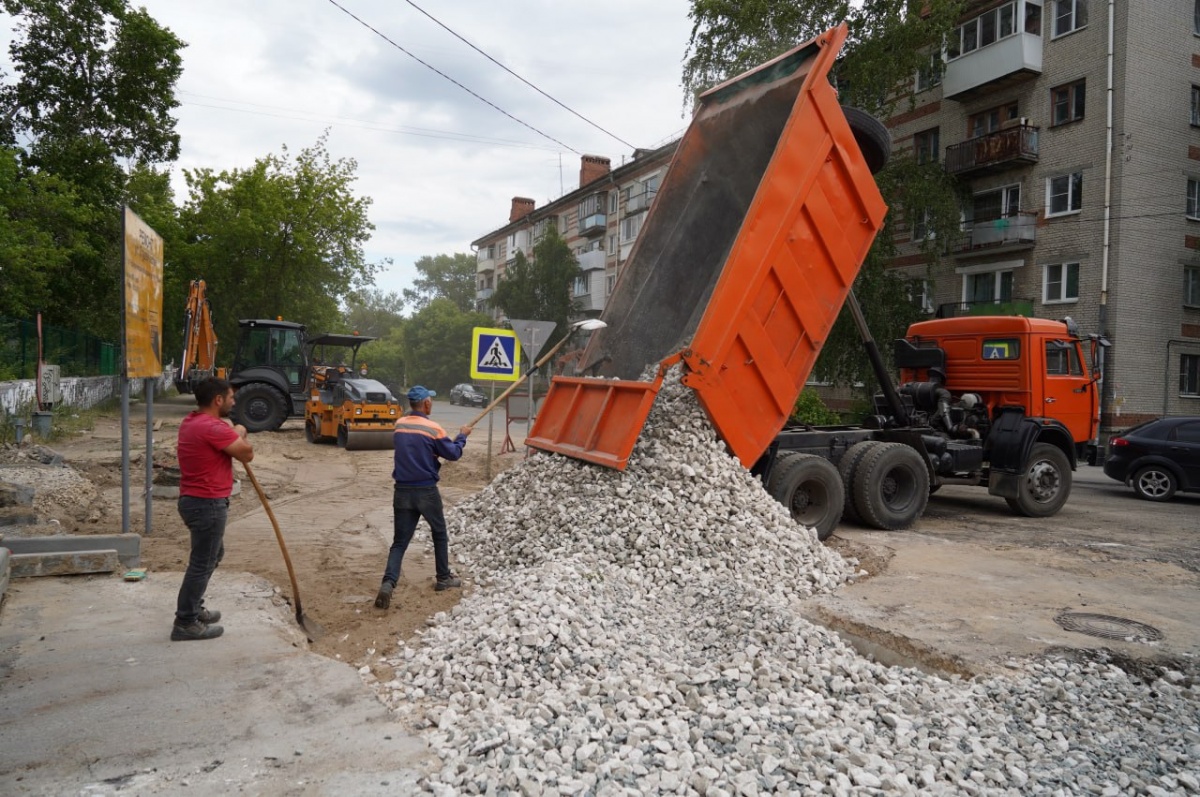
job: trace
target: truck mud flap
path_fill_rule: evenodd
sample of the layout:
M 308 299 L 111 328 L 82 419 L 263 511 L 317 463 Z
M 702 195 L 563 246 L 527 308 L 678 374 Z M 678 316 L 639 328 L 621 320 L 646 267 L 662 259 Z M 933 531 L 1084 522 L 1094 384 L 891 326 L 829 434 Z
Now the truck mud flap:
M 539 450 L 556 453 L 623 471 L 662 384 L 662 370 L 654 382 L 564 377 L 555 377 L 525 444 Z

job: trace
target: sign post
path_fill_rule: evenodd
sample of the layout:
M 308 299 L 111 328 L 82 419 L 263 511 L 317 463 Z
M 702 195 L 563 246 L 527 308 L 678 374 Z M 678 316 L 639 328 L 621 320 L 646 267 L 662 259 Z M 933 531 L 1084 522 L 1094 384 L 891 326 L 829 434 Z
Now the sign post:
M 526 438 L 530 436 L 532 420 L 535 413 L 535 403 L 534 382 L 537 374 L 531 370 L 537 361 L 538 355 L 557 326 L 556 322 L 531 320 L 510 319 L 510 323 L 524 349 L 530 365 L 528 396 L 528 407 L 526 413 Z M 551 372 L 554 366 L 550 364 Z
M 519 363 L 521 343 L 511 330 L 474 327 L 473 332 L 470 374 L 473 379 L 484 380 L 491 380 L 492 401 L 494 401 L 496 381 L 517 381 L 520 377 L 520 367 Z M 493 439 L 492 420 L 489 414 L 488 438 L 485 476 L 490 482 Z
M 156 380 L 162 376 L 161 345 L 163 270 L 163 239 L 129 208 L 125 206 L 123 220 L 123 299 L 122 438 L 122 533 L 128 533 L 130 524 L 129 421 L 129 379 L 143 379 L 146 411 L 145 534 L 150 535 L 152 524 L 153 432 L 153 403 Z

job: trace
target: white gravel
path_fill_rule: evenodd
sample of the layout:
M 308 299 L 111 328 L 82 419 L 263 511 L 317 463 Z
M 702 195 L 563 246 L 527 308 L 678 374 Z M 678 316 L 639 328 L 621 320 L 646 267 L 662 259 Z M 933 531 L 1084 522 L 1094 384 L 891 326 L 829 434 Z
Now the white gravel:
M 436 621 L 415 647 L 404 646 L 385 660 L 395 668 L 394 680 L 375 684 L 383 700 L 424 731 L 442 766 L 421 784 L 435 794 L 609 795 L 912 794 L 1200 794 L 1200 689 L 1193 669 L 1139 668 L 1081 656 L 1010 662 L 1011 677 L 946 679 L 871 662 L 795 611 L 797 600 L 844 584 L 854 569 L 792 520 L 723 449 L 690 392 L 670 376 L 626 471 L 619 473 L 554 456 L 538 456 L 502 474 L 490 486 L 449 513 L 454 549 L 480 587 Z

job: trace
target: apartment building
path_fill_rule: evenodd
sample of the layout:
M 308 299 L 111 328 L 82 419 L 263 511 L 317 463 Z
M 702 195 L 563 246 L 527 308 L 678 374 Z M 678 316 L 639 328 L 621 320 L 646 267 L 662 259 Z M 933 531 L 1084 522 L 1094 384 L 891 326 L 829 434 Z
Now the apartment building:
M 913 76 L 915 105 L 889 120 L 896 149 L 913 151 L 919 160 L 937 160 L 968 189 L 958 238 L 938 243 L 939 261 L 928 271 L 919 244 L 931 232 L 915 212 L 903 222 L 896 266 L 915 279 L 926 279 L 926 308 L 941 315 L 1003 311 L 1052 318 L 1073 317 L 1084 332 L 1105 331 L 1113 346 L 1106 353 L 1102 405 L 1102 436 L 1159 415 L 1200 414 L 1200 0 L 993 0 L 972 3 L 942 53 L 931 56 L 931 68 Z
M 477 303 L 480 310 L 499 318 L 499 313 L 487 304 L 498 282 L 519 251 L 531 259 L 534 246 L 551 226 L 555 227 L 575 254 L 581 268 L 572 290 L 582 317 L 599 317 L 611 292 L 621 267 L 627 259 L 675 150 L 677 141 L 652 150 L 638 149 L 630 161 L 614 169 L 607 158 L 591 155 L 582 155 L 577 189 L 539 208 L 531 198 L 513 197 L 508 223 L 471 243 L 477 254 Z

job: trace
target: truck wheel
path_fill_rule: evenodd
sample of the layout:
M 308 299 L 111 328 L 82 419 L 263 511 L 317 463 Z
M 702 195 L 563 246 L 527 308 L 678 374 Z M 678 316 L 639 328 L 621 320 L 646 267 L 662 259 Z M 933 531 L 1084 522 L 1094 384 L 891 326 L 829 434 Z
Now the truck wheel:
M 324 442 L 326 438 L 319 432 L 319 422 L 315 419 L 311 419 L 306 423 L 305 430 L 305 434 L 306 438 L 309 443 L 318 444 Z
M 843 454 L 838 466 L 839 474 L 844 486 L 843 507 L 842 520 L 858 522 L 862 520 L 854 506 L 853 490 L 854 476 L 859 464 L 867 453 L 883 444 L 881 442 L 868 440 L 854 444 Z
M 890 157 L 892 143 L 889 131 L 883 123 L 863 110 L 847 106 L 842 106 L 843 112 L 871 173 L 876 174 L 885 167 Z
M 1025 472 L 1019 481 L 1017 498 L 1005 498 L 1009 506 L 1015 513 L 1029 517 L 1048 517 L 1058 512 L 1068 499 L 1072 484 L 1072 476 L 1068 458 L 1057 446 L 1047 443 L 1036 443 L 1033 447 Z
M 251 383 L 242 386 L 235 392 L 235 402 L 232 413 L 235 422 L 244 425 L 249 432 L 255 433 L 267 431 L 274 431 L 280 428 L 288 416 L 288 401 L 276 388 L 264 383 Z
M 346 425 L 339 425 L 337 431 L 337 438 L 336 438 L 338 447 L 345 449 L 348 444 L 348 431 Z
M 921 455 L 914 449 L 901 443 L 887 443 L 878 446 L 865 455 L 855 471 L 853 490 L 856 510 L 866 524 L 875 528 L 890 530 L 904 529 L 912 525 L 924 512 L 929 496 L 929 474 Z
M 787 508 L 795 521 L 816 531 L 819 540 L 824 541 L 831 536 L 841 517 L 844 491 L 837 469 L 823 457 L 793 452 L 787 452 L 778 456 L 768 489 L 772 496 Z
M 1160 465 L 1152 465 L 1141 468 L 1137 471 L 1132 480 L 1132 485 L 1135 492 L 1139 497 L 1149 501 L 1163 502 L 1169 500 L 1177 490 L 1177 481 L 1173 473 L 1168 469 Z

